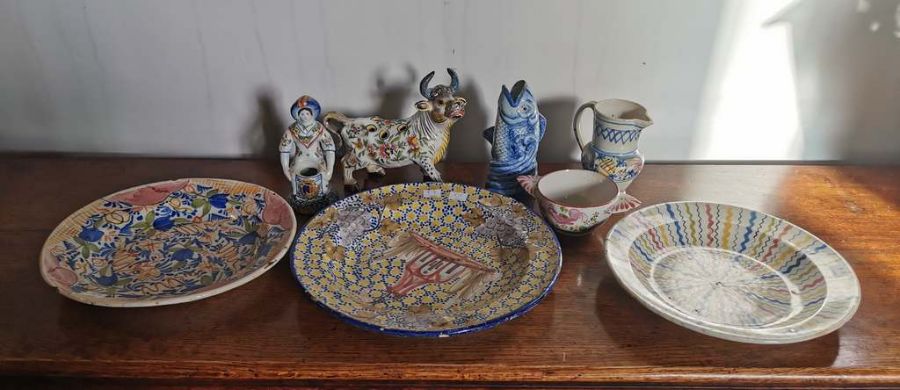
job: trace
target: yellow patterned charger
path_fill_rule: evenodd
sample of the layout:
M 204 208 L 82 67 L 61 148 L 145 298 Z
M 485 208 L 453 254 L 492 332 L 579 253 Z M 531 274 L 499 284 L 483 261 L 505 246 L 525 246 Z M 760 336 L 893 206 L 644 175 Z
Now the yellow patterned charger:
M 555 235 L 541 219 L 522 204 L 510 198 L 474 187 L 448 183 L 414 183 L 383 187 L 349 197 L 324 210 L 311 220 L 297 237 L 292 254 L 292 267 L 296 277 L 313 300 L 355 325 L 387 333 L 408 336 L 440 337 L 486 329 L 521 315 L 539 302 L 551 289 L 561 268 L 561 250 Z

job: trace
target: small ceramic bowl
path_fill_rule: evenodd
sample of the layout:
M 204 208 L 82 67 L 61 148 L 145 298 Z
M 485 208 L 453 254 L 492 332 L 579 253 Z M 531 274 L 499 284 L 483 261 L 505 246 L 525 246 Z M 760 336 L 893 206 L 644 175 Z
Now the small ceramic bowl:
M 553 172 L 543 176 L 520 176 L 518 179 L 523 188 L 538 200 L 546 220 L 560 233 L 578 235 L 587 233 L 593 228 L 603 223 L 611 214 L 626 211 L 636 207 L 639 203 L 623 193 L 619 193 L 615 183 L 603 175 L 594 171 L 577 169 L 567 169 Z

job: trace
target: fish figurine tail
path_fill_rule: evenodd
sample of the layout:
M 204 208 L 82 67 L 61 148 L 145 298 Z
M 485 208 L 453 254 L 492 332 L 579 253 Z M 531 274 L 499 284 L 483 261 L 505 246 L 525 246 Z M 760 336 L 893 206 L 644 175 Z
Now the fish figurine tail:
M 495 128 L 494 126 L 488 128 L 483 131 L 483 137 L 493 146 Z
M 516 178 L 518 182 L 525 191 L 534 196 L 538 181 L 540 180 L 541 176 L 537 175 L 523 175 Z

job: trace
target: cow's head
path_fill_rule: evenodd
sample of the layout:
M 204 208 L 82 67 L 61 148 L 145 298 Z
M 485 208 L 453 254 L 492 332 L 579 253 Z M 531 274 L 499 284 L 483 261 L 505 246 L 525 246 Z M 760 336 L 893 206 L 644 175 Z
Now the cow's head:
M 467 102 L 465 98 L 453 96 L 458 92 L 459 86 L 459 81 L 456 72 L 448 67 L 447 71 L 451 78 L 451 82 L 449 86 L 440 84 L 433 87 L 428 86 L 435 73 L 434 71 L 431 72 L 422 79 L 420 83 L 420 92 L 427 100 L 419 101 L 416 105 L 417 109 L 421 111 L 430 111 L 431 118 L 437 123 L 442 123 L 449 120 L 452 123 L 461 118 L 465 115 L 465 106 Z

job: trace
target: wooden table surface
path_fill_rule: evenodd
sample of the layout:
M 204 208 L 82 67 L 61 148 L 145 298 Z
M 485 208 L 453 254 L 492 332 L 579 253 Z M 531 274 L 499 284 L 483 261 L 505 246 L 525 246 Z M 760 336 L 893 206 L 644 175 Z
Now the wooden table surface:
M 742 205 L 786 218 L 828 242 L 848 260 L 860 279 L 863 298 L 856 316 L 840 330 L 814 340 L 783 346 L 748 345 L 711 338 L 680 327 L 647 310 L 618 285 L 604 259 L 601 242 L 611 222 L 580 238 L 561 237 L 565 263 L 552 294 L 526 315 L 488 331 L 444 339 L 398 338 L 352 327 L 320 308 L 304 295 L 285 261 L 244 286 L 201 301 L 164 307 L 125 309 L 95 307 L 68 300 L 42 281 L 38 268 L 38 253 L 49 232 L 71 212 L 99 197 L 137 184 L 181 177 L 219 177 L 254 182 L 285 194 L 288 187 L 275 162 L 256 160 L 76 158 L 0 155 L 0 375 L 5 384 L 46 385 L 153 386 L 192 382 L 213 386 L 251 387 L 254 383 L 289 385 L 413 384 L 463 382 L 474 385 L 528 382 L 544 386 L 580 384 L 757 385 L 783 386 L 900 385 L 900 167 L 745 165 L 648 165 L 629 191 L 647 205 L 664 201 L 701 200 Z M 484 164 L 443 164 L 446 180 L 481 185 L 487 172 Z M 402 169 L 367 183 L 367 187 L 421 178 L 416 169 Z M 542 172 L 560 169 L 563 165 L 543 165 Z

